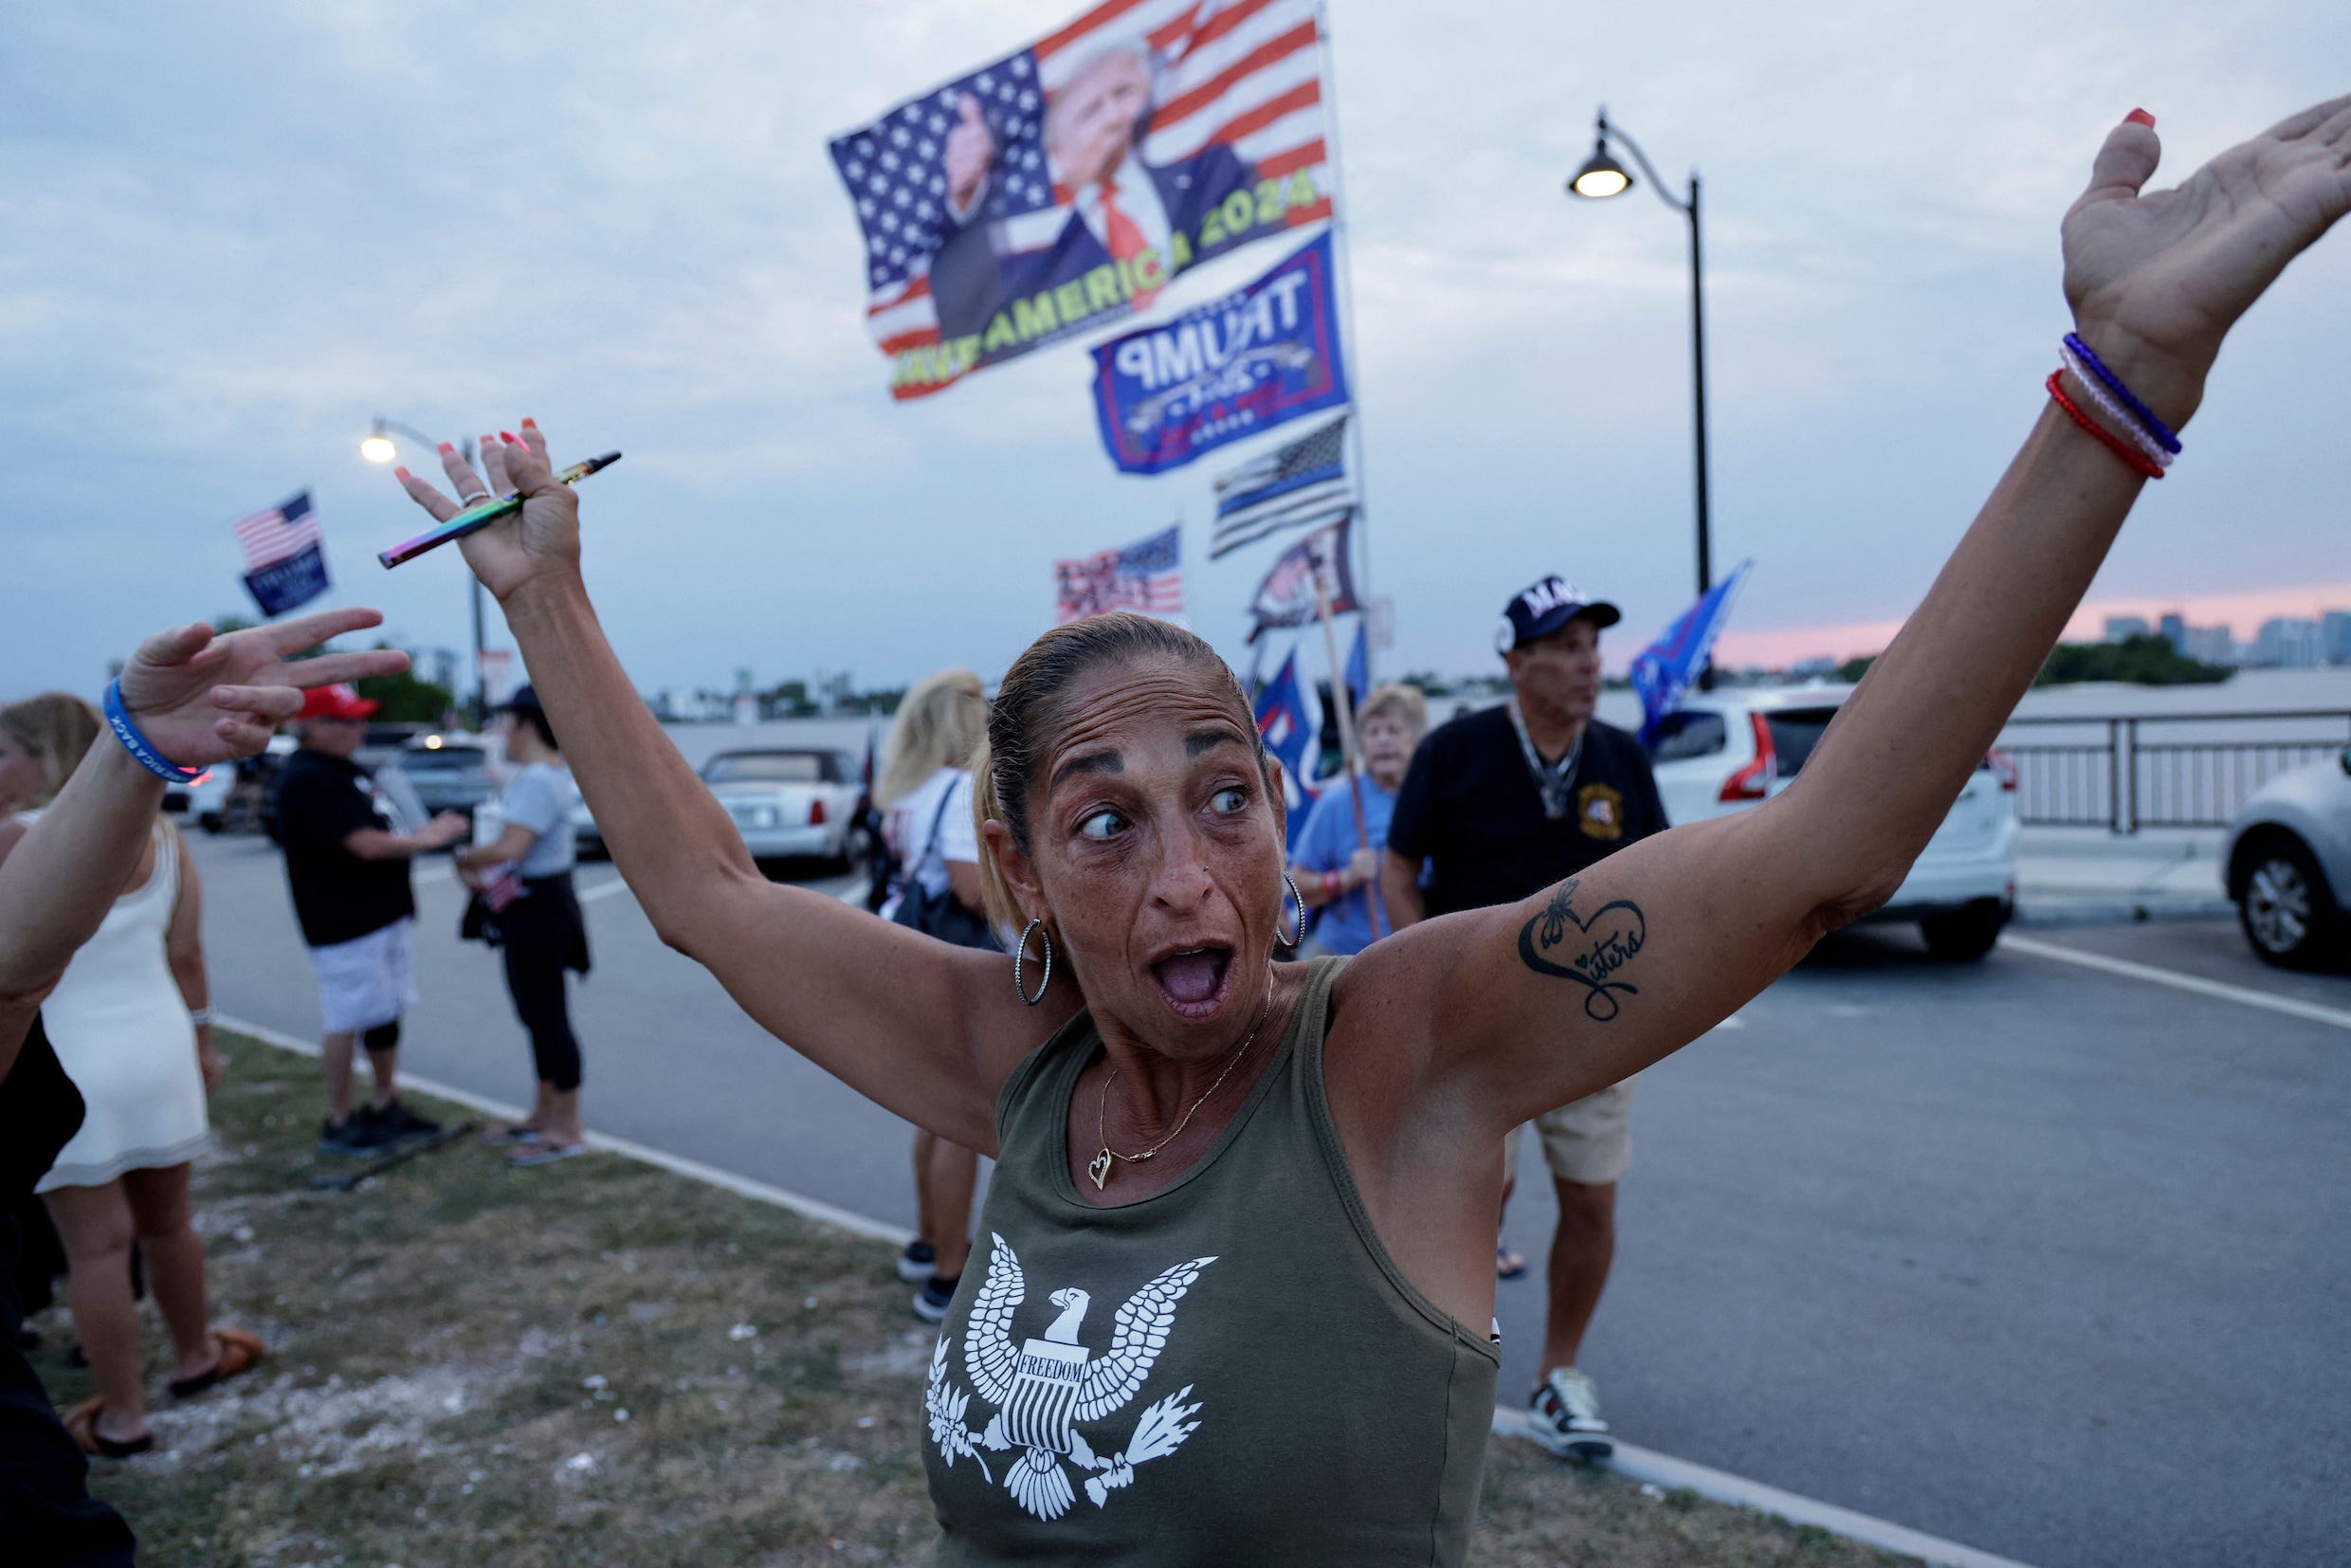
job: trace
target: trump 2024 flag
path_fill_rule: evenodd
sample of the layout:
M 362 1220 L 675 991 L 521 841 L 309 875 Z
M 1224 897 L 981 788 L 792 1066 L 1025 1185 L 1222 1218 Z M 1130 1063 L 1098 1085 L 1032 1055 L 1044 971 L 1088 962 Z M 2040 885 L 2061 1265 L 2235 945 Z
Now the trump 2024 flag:
M 1324 140 L 1319 0 L 1104 0 L 1056 32 L 896 106 L 829 143 L 831 156 L 855 209 L 864 243 L 869 332 L 892 364 L 891 396 L 902 400 L 936 392 L 968 373 L 1148 309 L 1174 276 L 1218 254 L 1332 216 L 1332 184 Z
M 323 593 L 330 585 L 310 493 L 305 489 L 271 509 L 238 520 L 235 527 L 248 568 L 243 582 L 264 616 L 274 617 L 298 608 Z
M 1151 474 L 1184 465 L 1209 451 L 1346 402 L 1349 394 L 1341 353 L 1331 236 L 1327 230 L 1253 283 L 1163 323 L 1113 339 L 1094 349 L 1096 410 L 1104 445 L 1115 465 L 1127 473 Z

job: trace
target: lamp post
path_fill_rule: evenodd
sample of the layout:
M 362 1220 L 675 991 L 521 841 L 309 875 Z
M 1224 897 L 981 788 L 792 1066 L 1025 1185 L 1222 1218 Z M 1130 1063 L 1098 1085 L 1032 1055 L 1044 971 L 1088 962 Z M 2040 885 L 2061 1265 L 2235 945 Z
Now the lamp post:
M 359 443 L 360 454 L 369 462 L 380 465 L 393 462 L 399 449 L 392 436 L 395 434 L 438 454 L 439 443 L 412 427 L 379 415 L 374 419 L 370 434 Z M 487 699 L 483 669 L 485 640 L 483 592 L 480 580 L 468 572 L 474 663 L 473 721 L 478 731 L 487 723 Z M 459 445 L 469 465 L 476 456 L 473 439 L 464 438 Z
M 1567 193 L 1579 199 L 1601 200 L 1623 194 L 1636 182 L 1610 153 L 1612 140 L 1627 148 L 1661 200 L 1686 218 L 1689 231 L 1695 461 L 1696 555 L 1698 593 L 1703 596 L 1711 587 L 1705 360 L 1702 273 L 1701 215 L 1701 181 L 1694 168 L 1689 176 L 1686 200 L 1677 199 L 1668 189 L 1636 141 L 1608 119 L 1604 105 L 1596 116 L 1595 146 L 1591 156 L 1566 183 Z

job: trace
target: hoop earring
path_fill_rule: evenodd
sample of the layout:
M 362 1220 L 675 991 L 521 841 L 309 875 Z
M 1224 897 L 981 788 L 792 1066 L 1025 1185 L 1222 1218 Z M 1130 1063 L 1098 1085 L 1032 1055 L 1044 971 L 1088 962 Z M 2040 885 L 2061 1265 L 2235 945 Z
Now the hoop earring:
M 1024 930 L 1013 952 L 1014 963 L 1013 978 L 1016 994 L 1026 1006 L 1034 1007 L 1041 1002 L 1049 985 L 1053 960 L 1053 946 L 1049 927 L 1040 919 L 1031 921 Z M 1033 995 L 1028 993 L 1022 981 L 1023 962 L 1030 935 L 1043 927 L 1043 970 L 1039 986 Z
M 1277 909 L 1277 922 L 1275 936 L 1277 943 L 1286 949 L 1294 951 L 1303 943 L 1306 907 L 1294 881 L 1285 870 L 1283 878 L 1290 900 L 1295 903 L 1297 910 L 1295 934 L 1287 939 L 1284 938 L 1279 927 L 1280 908 Z

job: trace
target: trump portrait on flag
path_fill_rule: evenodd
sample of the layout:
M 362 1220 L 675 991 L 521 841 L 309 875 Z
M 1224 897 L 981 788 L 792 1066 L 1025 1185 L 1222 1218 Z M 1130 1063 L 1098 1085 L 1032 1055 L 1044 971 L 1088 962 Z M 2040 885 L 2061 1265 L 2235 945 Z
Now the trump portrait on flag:
M 965 220 L 932 262 L 932 286 L 943 333 L 953 336 L 980 332 L 1012 299 L 1034 297 L 1111 264 L 1133 279 L 1132 308 L 1147 309 L 1176 269 L 1175 236 L 1183 234 L 1192 260 L 1204 218 L 1257 177 L 1227 142 L 1212 142 L 1189 156 L 1160 167 L 1144 163 L 1140 141 L 1154 109 L 1157 70 L 1145 44 L 1130 40 L 1103 46 L 1082 61 L 1061 88 L 1048 97 L 1043 128 L 1044 149 L 1055 187 L 1069 193 L 1072 209 L 1048 246 L 1024 253 L 1006 248 L 1006 231 Z M 966 95 L 958 104 L 958 122 L 944 140 L 950 213 L 961 220 L 976 217 L 997 151 L 975 100 Z
M 1211 257 L 1333 215 L 1321 119 L 1321 29 L 1312 0 L 1106 0 L 1052 35 L 904 103 L 830 145 L 866 237 L 869 330 L 893 362 L 892 395 L 903 399 L 934 392 L 969 372 L 1150 308 L 1174 276 Z

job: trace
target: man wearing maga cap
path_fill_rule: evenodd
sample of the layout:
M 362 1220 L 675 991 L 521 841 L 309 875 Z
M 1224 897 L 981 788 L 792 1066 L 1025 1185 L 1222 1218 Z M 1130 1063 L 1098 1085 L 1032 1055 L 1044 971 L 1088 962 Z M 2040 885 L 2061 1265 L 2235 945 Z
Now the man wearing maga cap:
M 1602 688 L 1599 632 L 1621 619 L 1618 609 L 1551 575 L 1511 598 L 1495 635 L 1514 693 L 1507 703 L 1455 720 L 1431 733 L 1413 756 L 1394 806 L 1381 882 L 1387 907 L 1397 929 L 1432 916 L 1519 901 L 1668 826 L 1647 755 L 1633 737 L 1595 718 Z M 1613 1258 L 1615 1182 L 1631 1160 L 1628 1120 L 1634 1081 L 1628 1080 L 1536 1119 L 1558 1199 L 1558 1223 L 1550 1252 L 1545 1343 L 1533 1405 L 1535 1436 L 1562 1456 L 1597 1460 L 1613 1452 L 1593 1382 L 1575 1363 Z M 1513 1129 L 1504 1149 L 1506 1206 L 1522 1129 Z M 1498 1270 L 1512 1278 L 1524 1265 L 1498 1246 Z
M 323 1032 L 321 1061 L 331 1109 L 319 1140 L 322 1152 L 355 1155 L 440 1130 L 401 1104 L 394 1091 L 400 1013 L 414 1001 L 414 906 L 409 861 L 467 836 L 471 828 L 463 813 L 444 811 L 414 833 L 400 833 L 369 772 L 352 759 L 366 738 L 366 720 L 379 706 L 345 683 L 308 690 L 297 722 L 301 743 L 281 773 L 271 814 L 274 834 L 283 848 L 293 905 L 319 980 Z M 355 1047 L 365 1042 L 375 1085 L 372 1103 L 355 1117 L 351 1085 Z

